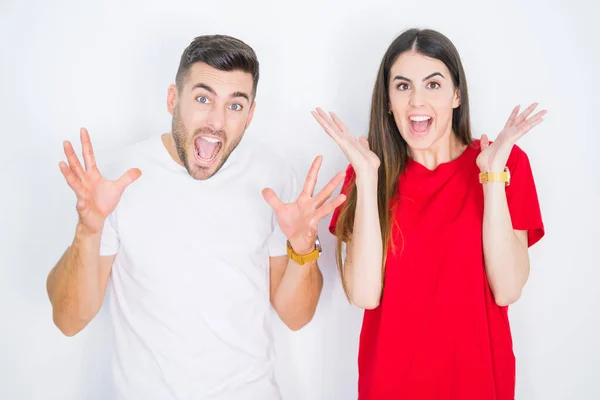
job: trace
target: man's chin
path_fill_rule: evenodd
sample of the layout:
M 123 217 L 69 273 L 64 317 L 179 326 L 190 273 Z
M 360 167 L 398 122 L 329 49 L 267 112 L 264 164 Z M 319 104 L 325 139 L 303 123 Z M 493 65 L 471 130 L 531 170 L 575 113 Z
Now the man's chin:
M 208 179 L 214 175 L 220 169 L 221 165 L 220 163 L 215 163 L 214 165 L 208 166 L 200 165 L 195 163 L 190 166 L 190 170 L 188 171 L 192 177 L 197 180 L 204 180 Z
M 222 165 L 223 155 L 223 151 L 222 149 L 211 159 L 205 159 L 199 156 L 195 151 L 188 159 L 192 161 L 189 166 L 188 172 L 194 179 L 199 180 L 205 180 L 211 177 L 219 170 Z
M 188 154 L 189 165 L 188 172 L 195 180 L 204 180 L 208 179 L 217 173 L 227 161 L 232 152 L 233 152 L 239 143 L 239 141 L 230 147 L 223 146 L 215 156 L 213 159 L 208 160 L 200 157 L 194 148 L 194 154 Z

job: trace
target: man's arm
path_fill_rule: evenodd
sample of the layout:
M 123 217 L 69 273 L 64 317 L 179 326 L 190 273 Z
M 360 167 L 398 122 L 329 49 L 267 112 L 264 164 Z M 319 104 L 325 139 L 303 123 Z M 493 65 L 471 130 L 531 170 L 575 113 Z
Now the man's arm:
M 299 265 L 286 256 L 270 257 L 270 295 L 271 303 L 281 319 L 291 330 L 297 331 L 310 322 L 314 315 L 323 285 L 323 278 L 316 261 L 309 262 L 303 265 Z
M 101 308 L 113 261 L 115 256 L 100 256 L 100 243 L 101 233 L 91 234 L 84 233 L 84 228 L 78 225 L 73 243 L 65 252 L 54 268 L 50 272 L 47 281 L 47 291 L 53 310 L 53 321 L 64 335 L 73 336 L 83 329 L 93 318 Z
M 307 254 L 314 250 L 317 236 L 318 224 L 322 219 L 345 201 L 345 195 L 341 194 L 334 199 L 327 202 L 335 189 L 344 180 L 345 172 L 338 173 L 315 197 L 313 193 L 317 181 L 318 171 L 322 162 L 322 157 L 318 156 L 314 161 L 309 171 L 302 191 L 294 202 L 286 203 L 282 202 L 271 188 L 263 189 L 263 196 L 267 202 L 274 209 L 281 232 L 288 240 L 291 246 L 297 254 Z M 314 315 L 323 285 L 322 276 L 316 261 L 307 262 L 302 266 L 284 256 L 270 257 L 270 293 L 271 303 L 285 324 L 292 330 L 298 330 L 308 323 Z
M 76 208 L 79 218 L 73 243 L 64 253 L 47 278 L 47 290 L 53 309 L 53 321 L 66 336 L 73 336 L 85 327 L 98 312 L 102 304 L 113 261 L 115 256 L 100 256 L 101 243 L 106 221 L 109 216 L 116 208 L 125 189 L 141 175 L 140 169 L 131 169 L 114 182 L 104 178 L 98 169 L 89 135 L 86 129 L 82 128 L 80 132 L 85 169 L 81 164 L 70 142 L 65 141 L 63 145 L 68 164 L 60 161 L 59 167 L 68 184 L 77 196 Z

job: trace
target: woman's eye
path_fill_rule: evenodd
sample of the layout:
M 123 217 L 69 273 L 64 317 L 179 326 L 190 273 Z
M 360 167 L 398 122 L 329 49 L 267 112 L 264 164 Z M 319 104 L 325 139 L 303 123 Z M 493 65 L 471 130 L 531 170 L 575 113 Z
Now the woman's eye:
M 440 88 L 440 84 L 436 82 L 430 82 L 428 85 L 429 88 L 432 89 L 436 89 Z
M 400 90 L 405 91 L 403 90 L 407 90 L 411 87 L 409 85 L 405 83 L 400 83 L 402 84 L 399 84 L 397 88 Z

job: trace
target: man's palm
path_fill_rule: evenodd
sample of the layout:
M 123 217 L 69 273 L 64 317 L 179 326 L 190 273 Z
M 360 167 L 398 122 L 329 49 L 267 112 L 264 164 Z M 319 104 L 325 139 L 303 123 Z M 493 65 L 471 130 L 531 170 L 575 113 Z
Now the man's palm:
M 114 182 L 103 177 L 97 167 L 91 142 L 87 130 L 82 127 L 81 134 L 81 139 L 85 170 L 82 166 L 70 142 L 64 142 L 64 149 L 69 163 L 61 162 L 59 166 L 67 182 L 77 196 L 77 203 L 76 207 L 80 217 L 80 221 L 89 232 L 95 233 L 100 232 L 108 215 L 116 208 L 125 189 L 142 174 L 139 169 L 131 169 Z
M 317 181 L 318 171 L 322 162 L 322 157 L 318 156 L 314 161 L 306 178 L 303 190 L 296 201 L 289 203 L 285 203 L 280 200 L 272 189 L 263 189 L 263 196 L 275 211 L 279 226 L 290 242 L 296 252 L 303 253 L 310 251 L 314 246 L 314 241 L 317 234 L 319 221 L 331 212 L 345 201 L 345 195 L 341 194 L 333 200 L 325 203 L 330 197 L 337 186 L 344 180 L 345 172 L 338 173 L 314 198 L 313 193 Z

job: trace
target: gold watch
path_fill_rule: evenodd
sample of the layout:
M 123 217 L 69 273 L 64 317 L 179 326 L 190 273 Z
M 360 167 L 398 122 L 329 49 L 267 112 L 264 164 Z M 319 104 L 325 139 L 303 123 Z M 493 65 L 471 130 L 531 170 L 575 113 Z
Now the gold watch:
M 289 241 L 287 241 L 287 251 L 288 257 L 298 264 L 303 265 L 306 263 L 319 259 L 322 249 L 318 236 L 317 236 L 315 240 L 315 249 L 307 254 L 299 254 L 294 251 Z
M 505 167 L 503 172 L 481 172 L 479 175 L 479 182 L 483 184 L 483 183 L 494 182 L 504 182 L 507 187 L 510 183 L 511 177 L 508 167 Z

